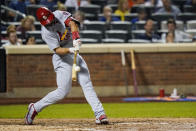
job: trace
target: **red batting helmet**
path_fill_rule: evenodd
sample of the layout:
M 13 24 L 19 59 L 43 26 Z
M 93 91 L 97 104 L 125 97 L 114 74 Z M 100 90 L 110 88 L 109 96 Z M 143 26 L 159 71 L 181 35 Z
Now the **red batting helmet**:
M 44 26 L 51 23 L 54 19 L 56 17 L 54 15 L 48 8 L 44 7 L 40 7 L 39 9 L 38 7 L 36 14 L 37 18 L 43 26 Z

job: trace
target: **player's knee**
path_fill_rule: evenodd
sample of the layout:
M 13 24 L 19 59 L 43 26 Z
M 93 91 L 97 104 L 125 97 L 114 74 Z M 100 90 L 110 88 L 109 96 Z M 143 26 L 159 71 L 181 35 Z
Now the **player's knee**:
M 58 96 L 56 96 L 60 101 L 62 99 L 66 96 L 68 92 L 62 89 L 58 88 L 57 90 L 57 94 L 56 95 Z

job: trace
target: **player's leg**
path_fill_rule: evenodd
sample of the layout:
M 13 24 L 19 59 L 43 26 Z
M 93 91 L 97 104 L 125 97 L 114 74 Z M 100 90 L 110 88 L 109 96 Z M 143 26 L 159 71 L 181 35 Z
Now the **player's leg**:
M 96 92 L 94 90 L 90 77 L 89 71 L 87 66 L 85 62 L 82 57 L 78 55 L 79 59 L 78 62 L 81 69 L 80 73 L 79 71 L 78 74 L 78 81 L 81 86 L 84 93 L 85 97 L 87 101 L 90 105 L 91 106 L 93 111 L 94 111 L 96 118 L 96 123 L 99 124 L 108 124 L 108 120 L 107 119 L 102 105 L 96 94 Z
M 71 73 L 72 67 L 68 63 L 60 61 L 53 61 L 53 63 L 56 73 L 56 79 L 58 88 L 55 90 L 46 95 L 46 96 L 39 101 L 33 104 L 33 103 L 30 104 L 28 110 L 28 112 L 26 116 L 26 124 L 32 124 L 34 118 L 37 114 L 39 112 L 46 107 L 57 102 L 58 101 L 62 99 L 67 95 L 70 90 L 72 81 L 71 78 Z
M 57 84 L 58 88 L 55 90 L 46 95 L 46 96 L 39 101 L 34 104 L 36 111 L 39 112 L 46 107 L 57 102 L 58 101 L 62 99 L 67 95 L 70 90 L 71 86 L 71 79 L 70 75 L 66 75 L 68 74 L 68 71 L 64 69 L 60 69 L 59 67 L 58 71 L 56 71 L 57 78 L 56 81 L 57 79 Z

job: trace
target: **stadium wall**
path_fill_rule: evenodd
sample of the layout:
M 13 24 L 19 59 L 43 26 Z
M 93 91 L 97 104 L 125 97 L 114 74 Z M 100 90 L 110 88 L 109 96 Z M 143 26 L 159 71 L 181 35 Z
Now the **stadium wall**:
M 168 94 L 172 93 L 173 88 L 177 88 L 179 93 L 190 95 L 196 95 L 196 48 L 195 44 L 171 44 L 173 45 L 165 44 L 112 44 L 106 45 L 100 44 L 90 45 L 84 44 L 80 52 L 87 64 L 89 68 L 93 84 L 98 95 L 103 97 L 116 96 L 123 96 L 127 95 L 124 79 L 123 69 L 121 61 L 121 56 L 120 51 L 125 50 L 126 66 L 126 70 L 128 82 L 128 95 L 134 95 L 133 86 L 133 80 L 131 68 L 130 49 L 134 49 L 135 51 L 136 73 L 139 91 L 139 95 L 159 95 L 159 88 L 164 88 L 167 95 Z M 13 98 L 37 98 L 42 97 L 56 88 L 56 77 L 52 63 L 52 53 L 46 45 L 34 45 L 30 46 L 22 46 L 18 47 L 14 46 L 6 47 L 7 61 L 7 93 L 0 93 L 0 97 Z M 73 87 L 68 97 L 82 97 L 83 94 L 79 84 L 73 83 Z

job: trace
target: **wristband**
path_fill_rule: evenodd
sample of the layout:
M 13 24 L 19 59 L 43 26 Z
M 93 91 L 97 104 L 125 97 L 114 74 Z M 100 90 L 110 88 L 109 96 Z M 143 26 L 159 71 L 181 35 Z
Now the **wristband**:
M 74 31 L 73 33 L 72 31 L 72 39 L 75 40 L 80 38 L 78 31 Z

